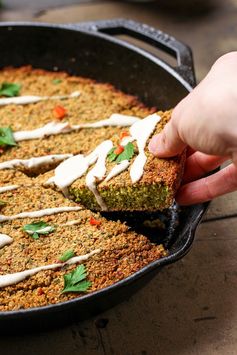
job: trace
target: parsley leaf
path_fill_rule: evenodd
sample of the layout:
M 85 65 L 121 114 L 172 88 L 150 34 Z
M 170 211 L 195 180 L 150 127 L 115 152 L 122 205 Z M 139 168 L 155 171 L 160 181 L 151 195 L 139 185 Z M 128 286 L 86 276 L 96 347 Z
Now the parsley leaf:
M 91 285 L 91 281 L 86 280 L 87 274 L 85 266 L 81 264 L 74 270 L 71 273 L 64 275 L 64 288 L 62 292 L 62 293 L 71 292 L 86 292 Z
M 124 151 L 120 154 L 117 156 L 116 161 L 118 163 L 119 163 L 124 160 L 129 160 L 133 157 L 134 153 L 134 145 L 130 142 L 124 147 Z
M 20 91 L 21 86 L 20 84 L 4 82 L 1 86 L 0 89 L 0 96 L 4 96 L 11 97 L 18 96 Z
M 59 259 L 61 262 L 65 262 L 75 256 L 75 254 L 73 250 L 66 250 L 59 258 Z
M 4 145 L 15 146 L 16 144 L 16 142 L 15 142 L 11 127 L 3 127 L 1 128 L 0 129 L 0 146 Z
M 108 158 L 110 162 L 116 161 L 116 163 L 119 163 L 124 160 L 129 160 L 133 157 L 134 153 L 134 145 L 130 142 L 124 146 L 124 151 L 119 154 L 117 154 L 115 153 L 116 147 L 114 147 L 110 150 L 108 154 Z
M 31 235 L 33 239 L 39 239 L 39 236 L 40 234 L 45 235 L 50 233 L 56 229 L 52 226 L 50 226 L 46 223 L 42 221 L 38 221 L 40 222 L 34 222 L 30 224 L 26 224 L 23 228 L 24 231 Z
M 54 79 L 53 78 L 52 83 L 56 85 L 61 83 L 63 81 L 60 79 Z
M 117 155 L 117 154 L 114 153 L 114 152 L 116 148 L 117 147 L 115 147 L 111 148 L 111 149 L 108 153 L 108 158 L 110 162 L 114 161 L 116 159 Z

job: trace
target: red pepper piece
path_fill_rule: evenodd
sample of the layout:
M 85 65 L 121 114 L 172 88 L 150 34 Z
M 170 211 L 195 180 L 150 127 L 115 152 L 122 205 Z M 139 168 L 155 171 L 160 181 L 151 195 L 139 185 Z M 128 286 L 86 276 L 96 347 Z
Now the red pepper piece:
M 117 145 L 119 146 L 115 149 L 114 153 L 117 155 L 121 154 L 124 150 L 124 147 L 121 145 Z
M 101 225 L 101 221 L 97 220 L 93 217 L 91 215 L 90 219 L 90 223 L 91 225 L 100 226 Z
M 38 295 L 40 295 L 44 294 L 44 291 L 40 286 L 37 291 Z
M 126 131 L 122 131 L 120 135 L 120 140 L 121 140 L 125 137 L 129 136 L 130 134 Z
M 59 120 L 64 118 L 66 114 L 66 110 L 63 106 L 57 105 L 59 106 L 55 106 L 53 110 L 53 113 L 56 118 L 59 119 Z

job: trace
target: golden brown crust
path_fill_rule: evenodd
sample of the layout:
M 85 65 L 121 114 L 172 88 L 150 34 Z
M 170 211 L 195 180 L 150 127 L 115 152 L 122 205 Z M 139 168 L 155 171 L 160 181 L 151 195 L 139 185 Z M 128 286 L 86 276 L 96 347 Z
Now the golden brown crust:
M 97 185 L 97 189 L 111 211 L 126 210 L 161 210 L 169 207 L 173 202 L 174 197 L 180 185 L 183 173 L 185 157 L 185 152 L 176 157 L 168 159 L 160 159 L 148 151 L 148 143 L 145 150 L 147 161 L 144 168 L 144 172 L 140 180 L 136 183 L 132 183 L 129 169 L 124 171 L 107 182 L 103 181 Z M 100 206 L 96 203 L 92 194 L 88 192 L 88 187 L 86 186 L 85 175 L 72 184 L 71 190 L 77 201 L 82 203 L 88 208 L 95 210 L 100 210 Z M 155 131 L 152 136 L 160 132 L 171 117 L 171 110 L 165 112 L 159 111 L 158 113 L 161 119 L 157 126 Z M 109 171 L 115 164 L 107 162 L 107 167 Z M 161 200 L 158 199 L 160 194 L 164 194 Z M 125 198 L 115 198 L 119 194 Z M 131 159 L 132 164 L 135 158 Z M 140 198 L 143 193 L 144 198 Z M 85 197 L 82 195 L 85 191 Z M 153 198 L 155 193 L 156 199 Z M 130 198 L 130 204 L 128 202 Z
M 39 266 L 55 263 L 66 250 L 72 249 L 76 255 L 82 255 L 100 247 L 101 252 L 84 263 L 88 271 L 88 279 L 93 283 L 89 293 L 112 284 L 130 275 L 152 261 L 166 255 L 163 247 L 154 245 L 145 237 L 129 230 L 127 226 L 119 222 L 109 221 L 99 215 L 87 210 L 65 213 L 44 217 L 43 220 L 50 225 L 56 226 L 55 232 L 45 236 L 41 236 L 39 240 L 35 240 L 23 231 L 22 227 L 28 223 L 32 223 L 32 219 L 27 218 L 1 223 L 1 232 L 10 236 L 14 239 L 13 243 L 0 250 L 0 275 L 17 272 Z M 73 270 L 76 266 L 69 266 L 63 269 L 43 271 L 15 285 L 0 289 L 0 310 L 4 311 L 53 304 L 77 297 L 81 294 L 61 294 L 63 287 L 63 275 Z M 26 188 L 22 187 L 17 190 L 2 193 L 1 197 L 8 203 L 1 212 L 7 215 L 12 215 L 20 212 L 40 209 L 64 206 L 76 206 L 76 204 L 64 199 L 62 195 L 50 189 L 45 189 L 41 186 L 35 184 L 35 180 L 31 179 L 32 185 Z M 101 223 L 99 227 L 90 224 L 90 220 L 92 216 Z M 79 224 L 71 226 L 63 225 L 72 220 L 77 220 Z M 31 180 L 27 177 L 27 183 Z
M 76 255 L 85 254 L 99 247 L 102 251 L 84 263 L 88 271 L 88 278 L 92 283 L 89 293 L 100 289 L 125 278 L 149 263 L 166 255 L 163 246 L 154 244 L 146 237 L 131 230 L 124 223 L 108 221 L 100 215 L 87 210 L 81 210 L 44 217 L 39 219 L 57 227 L 54 232 L 35 240 L 21 229 L 24 225 L 38 219 L 18 219 L 0 224 L 1 232 L 13 237 L 14 242 L 8 246 L 0 249 L 0 275 L 16 272 L 55 262 L 66 250 L 73 249 Z M 51 72 L 26 66 L 19 68 L 6 68 L 0 72 L 0 82 L 18 82 L 22 84 L 21 95 L 50 95 L 69 94 L 77 89 L 83 94 L 76 100 L 54 101 L 41 102 L 24 106 L 9 105 L 0 107 L 1 126 L 12 126 L 13 131 L 34 129 L 54 120 L 53 109 L 56 105 L 63 105 L 67 111 L 66 121 L 75 124 L 105 119 L 114 112 L 142 117 L 154 112 L 154 108 L 147 108 L 134 97 L 120 92 L 109 84 L 102 84 L 89 79 L 72 76 L 62 72 Z M 18 171 L 12 170 L 0 170 L 0 186 L 15 184 L 19 185 L 18 189 L 1 193 L 0 197 L 6 204 L 1 207 L 1 214 L 9 215 L 48 208 L 67 206 L 78 206 L 75 202 L 69 201 L 60 192 L 41 186 L 54 172 L 52 170 L 33 179 Z M 62 269 L 43 271 L 15 285 L 0 289 L 0 311 L 6 311 L 41 306 L 57 303 L 81 296 L 81 294 L 61 293 L 63 286 L 63 276 L 75 268 L 75 266 L 68 266 Z M 7 148 L 0 157 L 0 162 L 17 158 L 25 159 L 40 155 L 70 153 L 87 153 L 92 150 L 103 140 L 112 139 L 115 143 L 123 128 L 109 127 L 95 130 L 86 130 L 49 137 L 45 139 L 20 142 L 16 148 Z M 161 182 L 174 193 L 180 181 L 184 157 L 167 160 L 159 160 L 146 151 L 148 159 L 141 185 L 159 184 Z M 126 172 L 107 184 L 101 183 L 101 190 L 119 185 L 123 179 L 127 186 L 132 186 Z M 157 128 L 158 132 L 169 118 L 171 112 L 161 113 L 163 119 Z M 70 220 L 78 220 L 78 224 L 71 226 L 64 226 Z M 91 216 L 100 222 L 99 226 L 91 224 Z M 62 82 L 56 85 L 52 81 L 59 78 Z M 167 202 L 171 203 L 173 195 L 171 193 Z M 23 169 L 27 174 L 31 172 Z M 40 173 L 39 168 L 35 173 Z
M 21 95 L 59 95 L 70 94 L 74 91 L 80 91 L 82 94 L 79 98 L 61 101 L 57 100 L 45 101 L 27 105 L 10 105 L 0 107 L 0 112 L 1 126 L 11 126 L 14 131 L 27 130 L 35 129 L 48 123 L 56 120 L 53 111 L 56 105 L 61 105 L 66 109 L 67 113 L 65 118 L 59 122 L 67 121 L 72 125 L 77 125 L 83 123 L 87 123 L 108 118 L 114 112 L 129 115 L 134 115 L 140 117 L 144 117 L 150 113 L 154 112 L 154 108 L 148 109 L 135 97 L 130 95 L 126 95 L 109 84 L 96 83 L 94 80 L 71 76 L 62 72 L 56 72 L 54 73 L 39 69 L 33 69 L 29 66 L 16 69 L 12 68 L 0 71 L 0 83 L 5 81 L 14 82 L 22 84 Z M 100 143 L 105 139 L 111 139 L 115 134 L 119 135 L 123 129 L 118 127 L 108 127 L 95 130 L 85 129 L 75 132 L 47 137 L 41 140 L 35 140 L 19 142 L 18 146 L 6 150 L 4 156 L 0 154 L 0 162 L 16 158 L 21 159 L 27 159 L 33 156 L 39 156 L 51 154 L 60 154 L 71 153 L 75 154 L 84 153 L 94 149 Z M 60 79 L 63 81 L 57 85 L 53 84 L 53 79 Z M 40 170 L 35 173 L 42 173 Z M 27 169 L 22 170 L 27 173 Z

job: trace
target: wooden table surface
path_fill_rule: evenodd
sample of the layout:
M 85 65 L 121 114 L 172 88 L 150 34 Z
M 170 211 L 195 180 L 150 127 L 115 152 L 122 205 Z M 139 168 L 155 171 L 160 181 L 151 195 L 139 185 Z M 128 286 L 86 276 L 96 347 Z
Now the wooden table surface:
M 197 230 L 195 242 L 190 253 L 180 261 L 167 267 L 143 289 L 126 302 L 108 311 L 96 318 L 62 329 L 40 334 L 0 338 L 0 355 L 46 354 L 119 355 L 194 355 L 237 355 L 237 201 L 237 193 L 232 193 L 213 201 L 204 221 Z M 189 44 L 193 48 L 197 76 L 199 80 L 205 75 L 215 59 L 223 53 L 237 49 L 237 28 L 236 24 L 237 8 L 237 0 L 216 1 L 212 2 L 207 0 L 201 8 L 199 1 L 193 1 L 193 10 L 179 8 L 179 12 L 161 0 L 161 4 L 135 4 L 119 2 L 96 2 L 42 11 L 36 15 L 28 8 L 23 11 L 3 11 L 0 15 L 0 20 L 32 20 L 52 22 L 73 22 L 120 17 L 131 18 L 157 27 Z M 98 327 L 103 323 L 106 327 Z M 98 323 L 98 319 L 105 320 Z

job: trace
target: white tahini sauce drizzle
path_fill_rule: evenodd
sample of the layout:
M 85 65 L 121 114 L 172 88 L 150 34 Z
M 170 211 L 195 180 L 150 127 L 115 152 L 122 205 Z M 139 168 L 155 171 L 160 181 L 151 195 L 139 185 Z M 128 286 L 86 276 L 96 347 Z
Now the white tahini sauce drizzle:
M 74 156 L 66 160 L 62 163 L 55 169 L 55 173 L 54 177 L 52 177 L 45 183 L 48 184 L 54 183 L 64 194 L 67 198 L 69 195 L 68 190 L 68 186 L 69 186 L 76 180 L 86 173 L 89 167 L 89 163 L 88 159 L 81 154 Z
M 40 101 L 53 100 L 62 100 L 71 98 L 75 98 L 80 96 L 80 92 L 76 91 L 68 95 L 45 96 L 21 96 L 6 98 L 0 98 L 0 106 L 12 104 L 19 105 L 24 105 L 32 103 L 36 103 Z
M 74 257 L 63 263 L 58 263 L 46 265 L 19 272 L 10 274 L 2 275 L 0 275 L 0 288 L 8 286 L 19 283 L 27 278 L 36 274 L 41 271 L 60 268 L 66 265 L 70 265 L 82 262 L 87 260 L 94 255 L 102 251 L 100 249 L 96 249 L 96 250 L 84 255 Z
M 130 172 L 130 176 L 133 183 L 139 181 L 143 174 L 144 167 L 147 159 L 146 155 L 144 151 L 147 141 L 150 136 L 153 132 L 157 124 L 160 120 L 161 118 L 160 116 L 156 114 L 152 114 L 141 120 L 132 125 L 130 129 L 130 133 L 134 140 L 138 141 L 137 142 L 138 149 L 139 153 L 138 155 L 131 166 Z
M 115 113 L 111 115 L 108 119 L 102 120 L 92 123 L 87 123 L 79 125 L 72 125 L 68 122 L 62 122 L 64 123 L 52 121 L 41 127 L 33 130 L 18 131 L 13 133 L 14 138 L 16 142 L 27 140 L 44 138 L 44 137 L 52 135 L 57 135 L 63 133 L 67 133 L 78 130 L 84 128 L 98 128 L 112 126 L 116 126 L 125 127 L 130 126 L 134 123 L 140 120 L 138 117 L 133 116 L 129 116 Z
M 13 220 L 25 218 L 40 218 L 44 216 L 47 216 L 64 212 L 77 211 L 82 209 L 82 207 L 78 206 L 67 206 L 63 207 L 49 208 L 36 211 L 23 212 L 15 215 L 8 216 L 4 215 L 0 215 L 0 223 Z
M 114 177 L 114 176 L 118 175 L 122 172 L 127 169 L 130 164 L 131 163 L 127 160 L 123 160 L 123 161 L 113 167 L 107 176 L 104 181 L 108 181 Z
M 6 185 L 8 186 L 4 186 L 0 187 L 0 193 L 4 193 L 5 192 L 14 190 L 20 187 L 18 186 L 20 185 Z
M 131 136 L 127 136 L 123 138 L 121 142 L 121 145 L 124 146 L 128 144 L 129 142 L 133 142 L 134 140 L 135 139 Z
M 49 155 L 45 156 L 35 157 L 28 159 L 15 159 L 7 161 L 0 163 L 0 170 L 16 168 L 21 167 L 25 167 L 29 169 L 36 167 L 43 166 L 41 165 L 53 164 L 56 162 L 60 162 L 70 157 L 72 157 L 72 154 L 60 154 L 56 155 Z
M 84 261 L 85 261 L 90 257 L 101 252 L 101 249 L 95 249 L 95 250 L 87 254 L 79 256 L 76 256 L 72 258 L 65 262 L 65 264 L 71 265 L 77 263 Z
M 95 151 L 97 155 L 97 161 L 93 169 L 90 170 L 86 177 L 86 184 L 87 186 L 95 196 L 97 202 L 103 211 L 107 211 L 107 207 L 105 203 L 101 197 L 97 189 L 96 183 L 97 181 L 101 181 L 104 177 L 106 173 L 106 160 L 108 153 L 111 149 L 113 146 L 113 144 L 111 140 L 107 140 L 103 142 L 96 148 L 96 150 Z
M 80 126 L 72 126 L 67 122 L 62 123 L 60 122 L 52 121 L 41 127 L 33 130 L 29 130 L 14 132 L 13 135 L 16 142 L 22 141 L 25 140 L 38 139 L 43 138 L 47 136 L 53 135 L 57 135 L 61 133 L 67 133 L 80 128 Z
M 7 245 L 11 244 L 13 241 L 13 239 L 9 236 L 5 234 L 0 234 L 0 249 Z
M 55 170 L 55 175 L 48 180 L 46 184 L 54 183 L 58 188 L 62 190 L 65 196 L 69 196 L 68 188 L 74 181 L 78 179 L 85 174 L 88 170 L 90 165 L 96 163 L 93 169 L 87 174 L 86 179 L 86 183 L 88 187 L 93 193 L 97 201 L 103 210 L 106 210 L 106 206 L 99 194 L 96 187 L 96 180 L 102 180 L 105 175 L 106 171 L 106 158 L 110 149 L 112 148 L 113 144 L 111 140 L 106 140 L 96 147 L 94 151 L 87 156 L 80 154 L 72 157 L 66 160 L 58 166 Z
M 37 231 L 39 234 L 39 232 L 42 233 L 46 233 L 51 231 L 52 229 L 52 227 L 51 226 L 47 226 L 43 228 L 39 228 Z M 36 232 L 35 231 L 31 230 L 27 230 L 27 233 L 31 235 L 32 235 Z
M 60 225 L 61 226 L 69 226 L 76 225 L 81 223 L 81 219 L 76 219 L 78 220 L 72 220 Z
M 139 152 L 138 156 L 135 159 L 131 166 L 130 172 L 130 176 L 133 183 L 139 181 L 143 174 L 144 168 L 147 158 L 144 151 L 147 141 L 150 136 L 153 132 L 158 122 L 160 121 L 161 117 L 155 113 L 148 116 L 143 119 L 138 119 L 130 128 L 130 132 L 131 136 L 125 137 L 122 139 L 121 145 L 125 146 L 127 143 L 132 142 L 136 139 Z M 120 174 L 120 173 L 128 168 L 130 164 L 129 161 L 126 160 L 113 167 L 105 179 L 105 181 L 109 181 L 113 177 Z
M 93 123 L 83 124 L 80 126 L 83 128 L 97 128 L 111 126 L 116 126 L 125 127 L 130 126 L 136 122 L 141 120 L 141 119 L 135 116 L 124 115 L 122 114 L 114 113 L 107 119 L 101 120 Z

